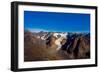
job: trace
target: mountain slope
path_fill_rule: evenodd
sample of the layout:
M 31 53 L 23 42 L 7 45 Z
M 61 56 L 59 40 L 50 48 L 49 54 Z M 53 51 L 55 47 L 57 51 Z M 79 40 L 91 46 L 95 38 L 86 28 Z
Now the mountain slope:
M 69 34 L 63 33 L 59 33 L 55 32 L 59 35 L 54 35 L 56 36 L 52 35 L 56 33 L 54 32 L 44 32 L 34 33 L 29 31 L 25 31 L 24 34 L 24 61 L 41 61 L 54 60 L 58 60 L 73 59 L 85 59 L 90 58 L 90 34 L 88 33 L 67 33 Z M 55 42 L 60 39 L 61 40 L 57 42 L 60 44 L 55 43 Z M 58 50 L 56 49 L 59 48 Z M 60 48 L 59 46 L 60 45 Z

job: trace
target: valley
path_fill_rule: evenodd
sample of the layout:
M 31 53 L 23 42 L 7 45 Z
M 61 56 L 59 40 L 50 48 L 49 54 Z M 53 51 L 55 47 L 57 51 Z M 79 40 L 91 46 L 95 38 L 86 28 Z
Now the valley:
M 68 32 L 42 32 L 44 31 L 37 32 L 33 32 L 26 30 L 24 30 L 24 60 L 25 62 L 32 61 L 42 61 L 57 60 L 62 60 L 77 59 L 89 59 L 90 57 L 90 33 L 84 33 Z

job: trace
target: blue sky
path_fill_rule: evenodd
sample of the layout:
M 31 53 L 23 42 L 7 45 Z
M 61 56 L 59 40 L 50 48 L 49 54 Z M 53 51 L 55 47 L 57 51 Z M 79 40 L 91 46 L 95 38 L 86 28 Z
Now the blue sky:
M 43 12 L 29 11 L 24 11 L 24 28 L 29 30 L 32 31 L 38 31 L 36 32 L 41 31 L 49 31 L 54 32 L 52 31 L 57 32 L 90 32 L 90 14 L 86 14 L 72 13 L 60 13 L 56 12 L 58 13 L 54 12 Z

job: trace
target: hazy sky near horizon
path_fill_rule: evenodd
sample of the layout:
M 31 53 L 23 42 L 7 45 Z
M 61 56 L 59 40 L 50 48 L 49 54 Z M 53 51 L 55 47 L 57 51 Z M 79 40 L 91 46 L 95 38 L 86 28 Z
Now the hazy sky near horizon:
M 51 12 L 43 12 L 29 11 L 24 11 L 24 28 L 29 30 L 38 32 L 39 31 L 49 31 L 54 32 L 52 31 L 57 32 L 90 32 L 90 14 L 86 14 L 72 13 L 65 13 Z

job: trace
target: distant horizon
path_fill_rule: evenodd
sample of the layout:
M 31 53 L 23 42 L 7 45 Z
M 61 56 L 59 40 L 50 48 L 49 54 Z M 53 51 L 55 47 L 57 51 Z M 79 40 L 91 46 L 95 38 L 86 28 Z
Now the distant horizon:
M 26 29 L 24 30 L 29 31 L 34 33 L 35 31 L 35 33 L 44 32 L 53 32 L 66 33 L 91 33 L 89 32 L 85 31 L 87 32 L 83 31 L 85 32 L 73 31 L 75 32 L 69 31 L 64 32 L 58 31 L 50 31 L 42 30 L 38 31 L 33 29 L 34 30 L 30 29 L 32 30 L 28 29 Z
M 90 14 L 86 14 L 72 13 L 66 13 L 50 12 L 44 12 L 28 11 L 24 11 L 24 29 L 26 30 L 30 30 L 32 32 L 38 32 L 42 31 L 47 32 L 81 32 L 85 33 L 86 32 L 90 33 Z

